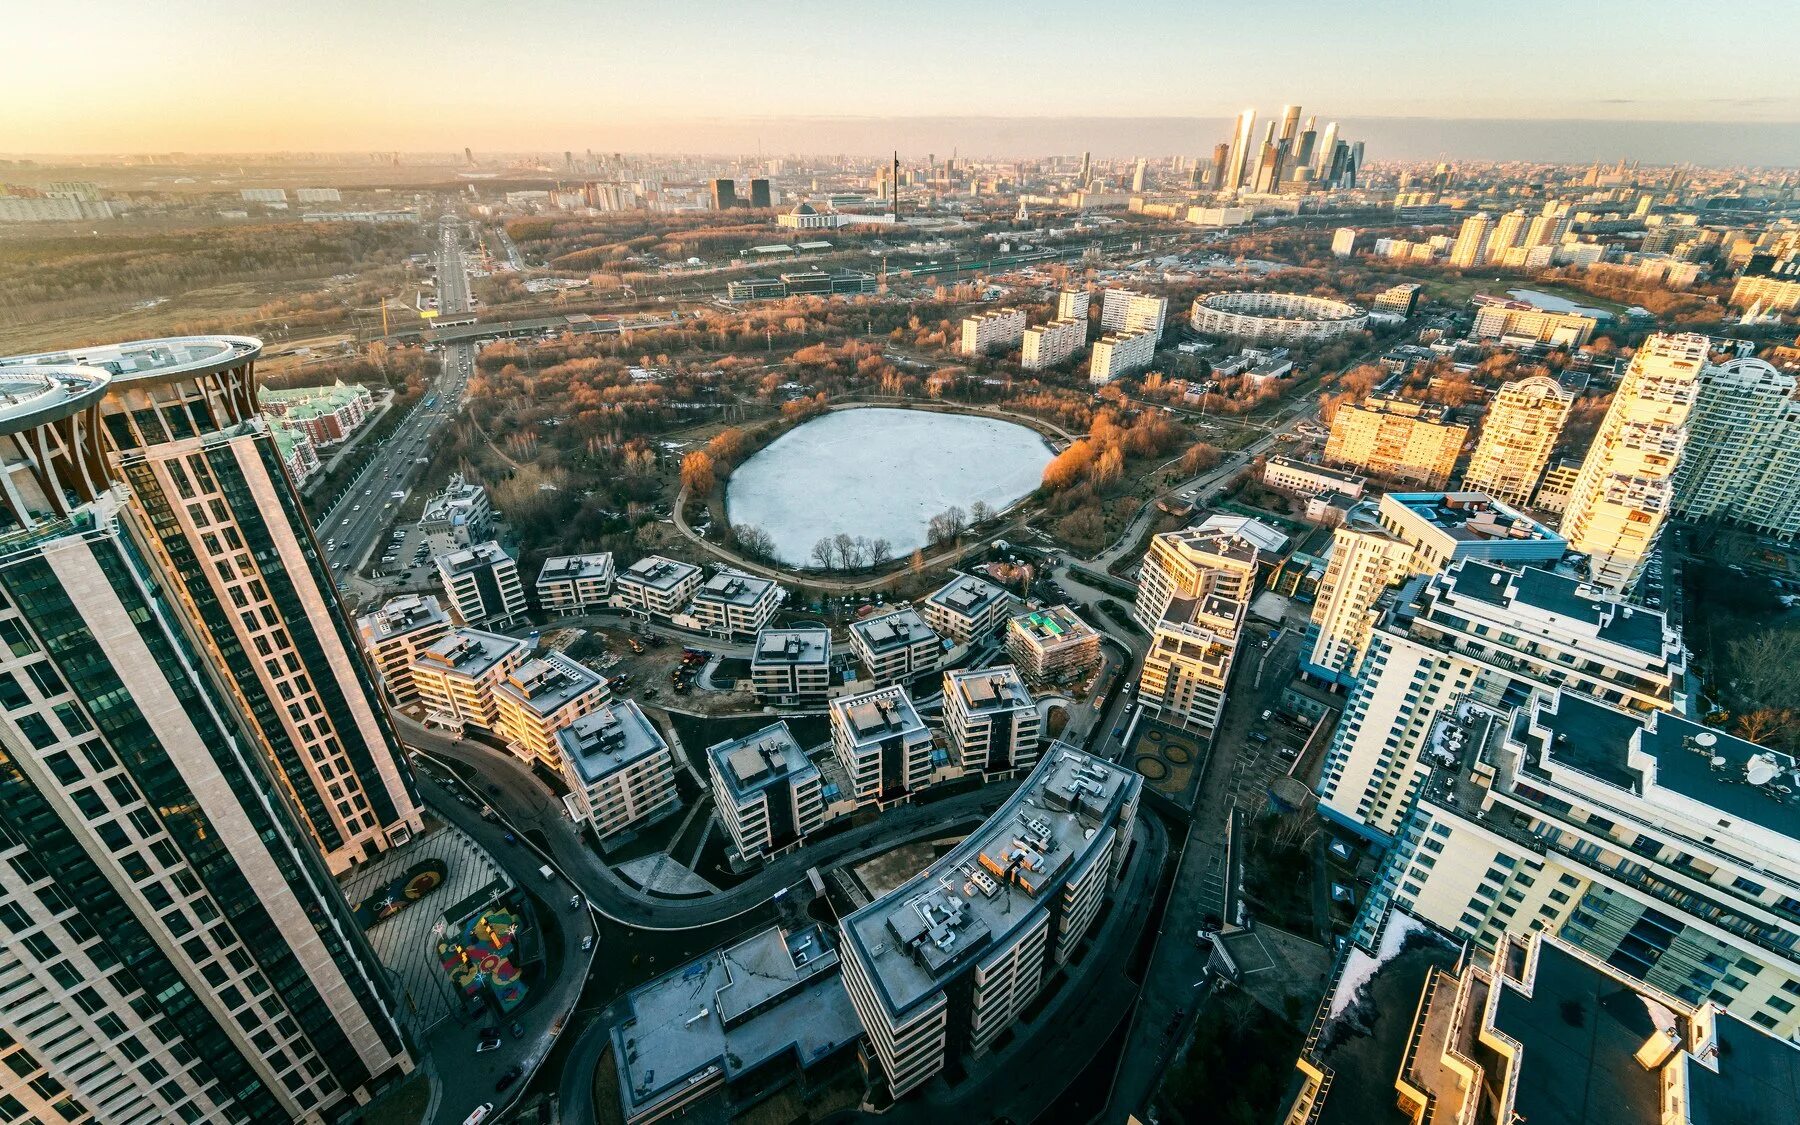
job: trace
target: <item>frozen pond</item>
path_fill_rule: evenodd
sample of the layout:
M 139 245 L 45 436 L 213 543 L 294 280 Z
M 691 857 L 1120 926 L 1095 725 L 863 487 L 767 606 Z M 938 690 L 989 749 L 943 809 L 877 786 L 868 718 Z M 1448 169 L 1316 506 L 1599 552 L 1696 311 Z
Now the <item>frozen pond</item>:
M 733 526 L 754 525 L 771 535 L 776 557 L 788 565 L 806 566 L 817 539 L 839 533 L 889 541 L 892 557 L 903 557 L 926 543 L 928 521 L 954 505 L 967 512 L 977 500 L 1001 510 L 1036 488 L 1053 453 L 1040 435 L 1025 426 L 984 417 L 898 409 L 868 408 L 835 411 L 800 425 L 747 460 L 729 477 L 726 510 Z
M 1602 321 L 1611 321 L 1612 314 L 1602 309 L 1583 306 L 1565 298 L 1528 289 L 1514 289 L 1507 292 L 1508 297 L 1525 302 L 1545 311 L 1560 313 L 1573 313 L 1590 316 Z

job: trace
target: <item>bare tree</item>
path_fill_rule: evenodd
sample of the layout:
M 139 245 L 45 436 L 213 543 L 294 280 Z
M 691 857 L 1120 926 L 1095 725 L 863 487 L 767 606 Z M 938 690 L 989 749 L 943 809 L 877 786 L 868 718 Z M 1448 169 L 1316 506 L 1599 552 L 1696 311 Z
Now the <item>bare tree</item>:
M 1800 631 L 1783 630 L 1762 632 L 1730 642 L 1728 649 L 1730 663 L 1736 674 L 1735 686 L 1744 699 L 1758 707 L 1775 708 L 1800 707 L 1800 677 L 1793 676 L 1792 669 L 1800 660 Z
M 860 567 L 868 565 L 871 555 L 870 542 L 867 536 L 856 536 L 854 543 L 855 566 Z
M 833 558 L 833 542 L 830 536 L 822 536 L 814 544 L 810 553 L 810 559 L 818 568 L 827 570 L 832 568 Z
M 963 509 L 957 506 L 953 506 L 944 512 L 951 538 L 959 536 L 968 526 L 968 518 Z
M 987 502 L 977 500 L 969 508 L 968 518 L 971 525 L 978 525 L 984 523 L 993 518 L 998 514 Z
M 750 557 L 761 560 L 774 558 L 774 546 L 772 537 L 758 526 L 747 525 L 733 525 L 732 532 L 734 540 L 739 550 Z
M 841 568 L 850 569 L 854 564 L 854 540 L 848 533 L 838 532 L 834 538 L 835 551 Z
M 892 549 L 890 541 L 885 538 L 878 537 L 871 540 L 869 545 L 870 561 L 871 566 L 879 566 L 887 562 L 892 556 Z

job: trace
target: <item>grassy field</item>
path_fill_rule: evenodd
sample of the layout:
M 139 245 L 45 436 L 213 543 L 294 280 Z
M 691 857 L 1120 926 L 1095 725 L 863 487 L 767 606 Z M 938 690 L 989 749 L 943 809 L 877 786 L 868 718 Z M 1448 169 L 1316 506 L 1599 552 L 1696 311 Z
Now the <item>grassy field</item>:
M 1626 305 L 1551 283 L 1542 283 L 1526 278 L 1497 278 L 1489 274 L 1452 276 L 1429 273 L 1412 274 L 1396 272 L 1387 276 L 1394 283 L 1412 281 L 1424 285 L 1427 299 L 1453 305 L 1465 305 L 1475 295 L 1482 293 L 1502 298 L 1510 288 L 1529 289 L 1543 294 L 1565 298 L 1578 304 L 1617 313 L 1623 312 Z M 1376 262 L 1370 262 L 1371 268 L 1378 268 Z

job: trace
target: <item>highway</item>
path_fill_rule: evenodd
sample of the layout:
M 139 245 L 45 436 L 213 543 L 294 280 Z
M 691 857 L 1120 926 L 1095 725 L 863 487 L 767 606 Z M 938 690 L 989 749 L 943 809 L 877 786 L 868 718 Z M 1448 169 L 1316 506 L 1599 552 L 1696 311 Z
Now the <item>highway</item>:
M 374 588 L 354 577 L 388 529 L 403 501 L 392 496 L 397 492 L 408 492 L 424 470 L 418 459 L 428 456 L 433 437 L 458 414 L 475 361 L 474 345 L 465 343 L 444 346 L 440 371 L 420 401 L 385 440 L 319 522 L 316 528 L 341 589 L 355 588 L 367 594 Z M 441 219 L 436 271 L 440 314 L 447 315 L 468 311 L 471 295 L 461 243 L 461 222 L 447 215 Z

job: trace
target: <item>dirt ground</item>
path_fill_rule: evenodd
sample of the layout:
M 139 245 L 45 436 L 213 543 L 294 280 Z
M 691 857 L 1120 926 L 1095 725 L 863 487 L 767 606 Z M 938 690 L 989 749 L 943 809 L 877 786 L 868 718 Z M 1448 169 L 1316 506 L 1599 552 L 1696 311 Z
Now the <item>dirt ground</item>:
M 673 674 L 682 664 L 683 643 L 653 635 L 633 635 L 625 628 L 588 627 L 578 630 L 560 630 L 556 632 L 583 634 L 566 647 L 572 656 L 610 677 L 630 675 L 630 682 L 614 694 L 661 706 L 671 706 L 708 713 L 742 711 L 755 708 L 754 696 L 747 692 L 716 692 L 701 690 L 696 679 L 693 689 L 683 695 L 675 692 Z M 694 647 L 704 648 L 703 642 L 694 642 Z

